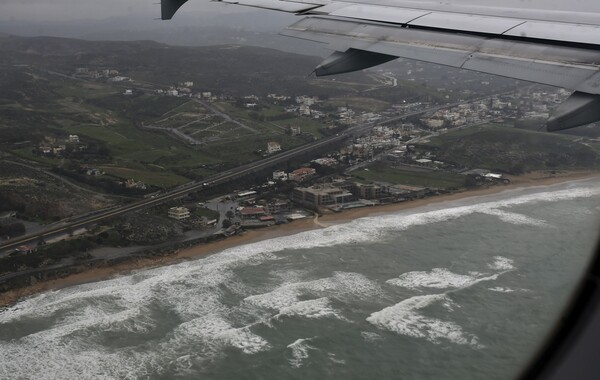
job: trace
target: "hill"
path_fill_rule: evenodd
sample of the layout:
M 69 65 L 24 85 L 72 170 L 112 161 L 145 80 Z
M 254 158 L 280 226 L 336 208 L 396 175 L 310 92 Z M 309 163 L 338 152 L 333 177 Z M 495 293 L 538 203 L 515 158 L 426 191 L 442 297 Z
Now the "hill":
M 437 160 L 468 167 L 475 167 L 515 174 L 534 170 L 588 168 L 597 167 L 600 163 L 600 145 L 576 137 L 504 127 L 486 125 L 453 131 L 433 138 L 428 142 L 417 145 L 416 149 L 433 152 Z
M 261 95 L 274 92 L 303 94 L 308 93 L 325 97 L 340 94 L 345 90 L 338 85 L 330 86 L 326 82 L 307 77 L 322 58 L 295 54 L 265 48 L 229 45 L 194 47 L 171 46 L 151 41 L 88 41 L 73 39 L 50 37 L 22 37 L 11 36 L 0 38 L 0 48 L 3 53 L 0 59 L 0 64 L 8 66 L 21 65 L 31 65 L 70 74 L 78 67 L 84 67 L 92 69 L 117 68 L 124 75 L 165 85 L 173 85 L 185 79 L 200 84 L 207 91 L 229 92 L 235 95 L 255 93 Z M 362 83 L 373 83 L 369 77 L 361 72 L 340 77 L 339 82 L 347 81 Z

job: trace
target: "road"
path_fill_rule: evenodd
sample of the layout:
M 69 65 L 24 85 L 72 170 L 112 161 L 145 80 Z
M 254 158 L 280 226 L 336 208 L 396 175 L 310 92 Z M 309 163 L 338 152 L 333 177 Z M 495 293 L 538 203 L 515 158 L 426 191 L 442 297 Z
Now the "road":
M 148 208 L 164 203 L 173 199 L 187 195 L 188 193 L 216 186 L 286 161 L 292 158 L 334 143 L 342 141 L 352 137 L 356 137 L 366 134 L 376 125 L 380 125 L 404 118 L 455 106 L 462 103 L 437 106 L 381 121 L 374 122 L 359 126 L 352 127 L 337 135 L 321 139 L 242 166 L 205 179 L 201 182 L 194 182 L 178 187 L 173 190 L 150 199 L 146 199 L 123 206 L 103 210 L 90 215 L 80 216 L 35 233 L 9 240 L 0 245 L 0 252 L 7 252 L 20 246 L 39 242 L 42 239 L 71 232 L 78 228 L 85 227 L 113 217 Z M 478 101 L 498 94 L 475 99 L 468 102 Z

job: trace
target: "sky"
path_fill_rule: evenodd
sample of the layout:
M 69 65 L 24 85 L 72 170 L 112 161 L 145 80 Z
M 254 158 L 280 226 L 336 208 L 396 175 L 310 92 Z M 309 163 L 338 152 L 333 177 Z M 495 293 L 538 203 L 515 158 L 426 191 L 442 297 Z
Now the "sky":
M 159 6 L 152 3 L 159 3 L 159 0 L 0 0 L 0 20 L 5 21 L 9 20 L 28 21 L 61 21 L 95 19 L 101 19 L 118 16 L 159 16 Z M 505 0 L 501 1 L 495 0 L 451 0 L 448 2 L 458 2 L 472 4 L 483 4 L 519 7 L 535 7 L 540 4 L 552 8 L 560 8 L 570 10 L 589 10 L 592 3 L 597 8 L 597 0 Z M 205 0 L 190 0 L 183 8 L 186 12 L 221 13 L 247 11 L 261 12 L 251 8 L 226 5 Z M 278 17 L 274 12 L 274 17 Z

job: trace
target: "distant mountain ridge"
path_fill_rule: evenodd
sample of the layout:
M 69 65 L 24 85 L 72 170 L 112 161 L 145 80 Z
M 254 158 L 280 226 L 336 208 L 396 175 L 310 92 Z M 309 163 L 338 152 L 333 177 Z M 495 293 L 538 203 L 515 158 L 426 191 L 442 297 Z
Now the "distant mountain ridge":
M 86 67 L 93 69 L 114 68 L 135 79 L 168 86 L 184 81 L 193 81 L 207 91 L 226 92 L 239 95 L 253 93 L 266 95 L 269 91 L 295 94 L 334 95 L 340 92 L 340 89 L 323 87 L 322 82 L 308 77 L 322 58 L 284 52 L 274 49 L 233 45 L 223 45 L 199 47 L 172 46 L 152 41 L 89 41 L 76 39 L 52 37 L 30 37 L 8 36 L 0 39 L 0 50 L 4 53 L 0 57 L 0 63 L 7 65 L 18 65 L 25 64 L 61 72 L 66 75 L 73 74 L 77 67 Z M 367 76 L 361 72 L 346 76 L 354 81 L 368 81 Z
M 224 44 L 236 44 L 266 47 L 291 52 L 298 52 L 303 54 L 325 56 L 329 53 L 318 44 L 293 38 L 281 36 L 277 33 L 298 19 L 286 14 L 246 12 L 223 14 L 204 14 L 200 12 L 184 12 L 175 19 L 167 22 L 153 20 L 151 15 L 145 15 L 113 17 L 102 20 L 78 20 L 63 22 L 13 21 L 0 23 L 0 33 L 29 37 L 48 36 L 89 40 L 109 40 L 114 41 L 151 40 L 172 45 L 185 46 L 204 46 Z

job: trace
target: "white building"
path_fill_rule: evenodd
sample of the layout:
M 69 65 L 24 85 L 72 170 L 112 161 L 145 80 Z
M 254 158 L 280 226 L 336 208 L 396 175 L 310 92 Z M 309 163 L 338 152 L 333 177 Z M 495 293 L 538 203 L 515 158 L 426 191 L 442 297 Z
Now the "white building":
M 279 180 L 286 181 L 288 178 L 288 176 L 286 172 L 284 171 L 274 171 L 273 174 L 273 179 L 275 180 Z
M 69 135 L 69 142 L 74 143 L 79 143 L 80 141 L 79 136 L 77 135 Z
M 267 153 L 272 154 L 281 151 L 281 145 L 277 142 L 268 142 L 267 145 Z
M 184 207 L 173 207 L 169 209 L 168 214 L 169 217 L 178 220 L 182 220 L 186 219 L 190 217 L 190 213 L 188 208 Z

